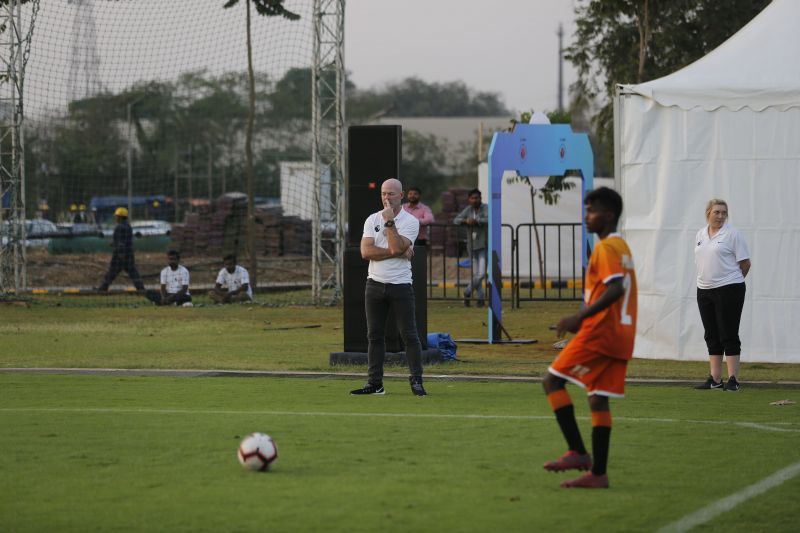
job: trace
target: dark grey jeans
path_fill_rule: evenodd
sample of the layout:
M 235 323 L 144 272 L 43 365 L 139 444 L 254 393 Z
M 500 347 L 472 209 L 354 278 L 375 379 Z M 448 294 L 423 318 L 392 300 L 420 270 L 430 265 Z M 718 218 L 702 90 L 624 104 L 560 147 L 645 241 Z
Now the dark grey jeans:
M 412 284 L 385 284 L 367 278 L 365 290 L 365 310 L 367 322 L 368 352 L 368 366 L 369 384 L 382 384 L 386 349 L 385 340 L 386 324 L 389 311 L 393 311 L 397 321 L 397 326 L 404 344 L 412 378 L 421 378 L 422 374 L 421 353 L 421 345 L 418 335 L 415 317 L 415 300 Z

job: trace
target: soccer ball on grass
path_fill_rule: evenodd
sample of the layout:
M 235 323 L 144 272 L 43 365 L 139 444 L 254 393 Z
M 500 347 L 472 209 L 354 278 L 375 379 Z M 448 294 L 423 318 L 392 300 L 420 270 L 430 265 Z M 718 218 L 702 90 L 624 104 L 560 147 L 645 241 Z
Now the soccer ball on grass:
M 275 443 L 269 435 L 262 433 L 252 433 L 243 439 L 240 445 L 237 453 L 239 461 L 245 469 L 256 471 L 268 471 L 277 459 L 278 455 L 277 447 Z

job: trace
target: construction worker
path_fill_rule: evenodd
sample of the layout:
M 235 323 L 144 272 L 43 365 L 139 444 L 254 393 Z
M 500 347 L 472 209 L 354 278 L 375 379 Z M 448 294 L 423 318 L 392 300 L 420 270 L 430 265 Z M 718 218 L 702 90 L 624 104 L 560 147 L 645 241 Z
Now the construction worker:
M 84 203 L 80 203 L 78 207 L 78 212 L 73 219 L 73 223 L 87 223 L 88 221 L 86 210 L 86 206 Z
M 123 207 L 118 207 L 114 213 L 117 223 L 113 233 L 113 240 L 111 245 L 113 248 L 112 256 L 109 269 L 102 283 L 97 289 L 99 291 L 107 291 L 110 285 L 119 273 L 123 270 L 127 272 L 137 290 L 144 291 L 145 288 L 140 275 L 135 266 L 133 244 L 133 235 L 131 227 L 128 221 L 128 210 Z

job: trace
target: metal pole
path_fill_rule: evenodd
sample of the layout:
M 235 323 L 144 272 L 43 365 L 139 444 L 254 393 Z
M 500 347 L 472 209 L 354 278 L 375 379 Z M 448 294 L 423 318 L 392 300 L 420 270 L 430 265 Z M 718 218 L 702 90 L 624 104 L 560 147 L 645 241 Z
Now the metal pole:
M 133 191 L 132 164 L 133 143 L 132 120 L 132 111 L 133 107 L 148 95 L 143 94 L 127 104 L 127 152 L 126 156 L 127 162 L 127 195 L 128 197 L 127 206 L 129 214 L 129 221 L 133 221 L 133 207 L 132 203 Z
M 209 203 L 211 203 L 213 199 L 213 194 L 212 171 L 212 145 L 209 141 L 207 144 L 207 175 L 208 195 Z
M 18 155 L 19 203 L 19 218 L 21 222 L 22 240 L 20 243 L 20 258 L 21 260 L 20 269 L 21 288 L 27 289 L 27 251 L 25 246 L 25 242 L 27 229 L 24 222 L 26 218 L 26 187 L 25 172 L 24 139 L 23 88 L 24 65 L 23 60 L 23 45 L 21 41 L 17 52 L 16 79 L 19 90 L 17 110 L 18 114 L 17 124 L 18 146 Z M 16 25 L 17 31 L 20 31 L 22 26 L 21 11 L 21 2 L 17 2 L 16 6 L 17 14 L 17 21 Z
M 190 144 L 188 150 L 188 164 L 187 187 L 187 193 L 189 200 L 188 212 L 194 212 L 194 205 L 192 202 L 194 198 L 193 195 L 193 189 L 192 185 L 193 177 L 193 144 Z
M 129 221 L 133 221 L 132 186 L 132 120 L 131 118 L 133 102 L 127 104 L 127 136 L 128 138 L 127 147 L 127 204 Z
M 312 193 L 312 261 L 311 269 L 312 285 L 312 300 L 315 305 L 319 305 L 321 300 L 322 279 L 321 266 L 321 234 L 320 207 L 323 166 L 320 161 L 323 130 L 320 96 L 320 77 L 323 71 L 321 64 L 321 29 L 323 13 L 320 0 L 315 0 L 313 6 L 314 28 L 313 51 L 314 63 L 312 69 L 311 84 L 312 100 L 311 104 L 313 137 L 312 146 L 312 161 L 311 170 L 313 178 Z
M 344 228 L 346 217 L 345 192 L 346 182 L 344 163 L 344 86 L 345 82 L 344 63 L 344 18 L 345 0 L 314 0 L 313 12 L 314 22 L 314 62 L 312 74 L 312 126 L 314 133 L 312 148 L 312 170 L 314 174 L 314 205 L 315 215 L 312 227 L 312 292 L 315 303 L 321 303 L 322 288 L 332 280 L 334 287 L 334 302 L 341 297 L 344 248 Z M 334 237 L 323 236 L 321 215 L 330 212 L 329 222 L 335 221 Z M 325 278 L 322 273 L 322 263 L 326 258 L 333 267 L 333 273 Z M 330 194 L 329 209 L 322 210 L 322 203 L 326 201 L 320 193 L 323 185 Z M 333 245 L 333 257 L 323 246 L 323 241 Z M 320 179 L 327 172 L 332 182 L 323 184 Z
M 558 39 L 558 109 L 559 113 L 564 111 L 563 103 L 563 34 L 564 36 L 563 26 L 560 22 L 557 33 Z

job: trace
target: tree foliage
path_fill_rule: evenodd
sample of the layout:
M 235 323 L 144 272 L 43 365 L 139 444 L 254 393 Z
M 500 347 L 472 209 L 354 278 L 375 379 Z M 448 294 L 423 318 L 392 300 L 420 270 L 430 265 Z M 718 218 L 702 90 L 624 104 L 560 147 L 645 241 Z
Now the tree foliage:
M 251 2 L 254 6 L 258 14 L 262 16 L 280 16 L 289 20 L 296 20 L 300 19 L 300 15 L 290 11 L 283 5 L 284 0 L 244 0 Z M 228 0 L 223 7 L 226 8 L 231 8 L 238 4 L 239 0 Z
M 71 102 L 66 113 L 53 113 L 42 119 L 29 119 L 26 129 L 27 206 L 33 211 L 39 199 L 47 199 L 53 213 L 64 209 L 72 202 L 86 202 L 94 195 L 127 195 L 127 110 L 131 109 L 133 195 L 152 194 L 174 195 L 175 174 L 181 177 L 179 197 L 186 198 L 190 180 L 193 197 L 208 197 L 208 173 L 212 176 L 212 196 L 245 189 L 243 149 L 248 108 L 247 72 L 229 72 L 215 75 L 205 70 L 184 72 L 173 80 L 143 81 L 117 92 L 101 94 Z M 278 196 L 280 192 L 280 161 L 307 161 L 310 155 L 311 73 L 308 68 L 293 68 L 276 81 L 264 73 L 255 73 L 254 167 L 256 196 Z M 402 175 L 409 184 L 423 188 L 426 202 L 435 203 L 440 192 L 452 186 L 475 184 L 477 159 L 475 145 L 452 147 L 444 138 L 404 131 Z M 430 84 L 418 80 L 412 84 L 401 83 L 361 92 L 351 81 L 346 86 L 351 97 L 346 107 L 351 122 L 368 119 L 374 109 L 392 108 L 404 116 L 435 111 L 414 105 L 433 91 L 450 101 L 448 111 L 459 115 L 473 113 L 503 114 L 504 110 L 496 94 L 476 99 L 476 92 L 460 83 Z M 496 102 L 488 106 L 479 102 Z
M 429 83 L 415 77 L 409 77 L 399 82 L 389 84 L 382 88 L 361 90 L 353 89 L 348 96 L 347 107 L 352 118 L 364 118 L 377 115 L 388 115 L 400 117 L 491 116 L 505 115 L 510 114 L 497 93 L 474 91 L 461 81 L 455 81 L 443 83 Z
M 612 162 L 613 146 L 613 98 L 617 84 L 641 83 L 667 75 L 701 58 L 728 39 L 769 4 L 770 0 L 729 0 L 722 2 L 715 0 L 581 0 L 576 7 L 576 31 L 573 43 L 568 47 L 566 57 L 577 69 L 578 79 L 571 87 L 576 106 L 584 108 L 596 103 L 600 106 L 593 118 L 593 123 L 608 160 Z

